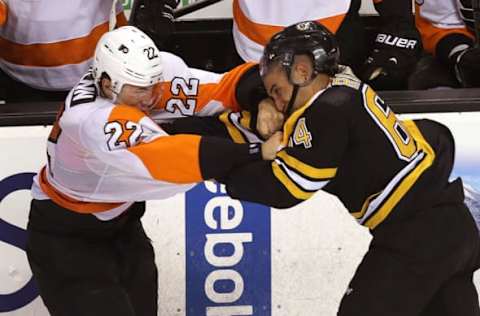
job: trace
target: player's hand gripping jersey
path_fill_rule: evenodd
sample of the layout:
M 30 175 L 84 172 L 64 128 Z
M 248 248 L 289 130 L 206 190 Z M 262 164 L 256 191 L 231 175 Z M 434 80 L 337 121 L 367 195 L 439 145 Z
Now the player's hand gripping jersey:
M 279 152 L 273 162 L 256 162 L 237 169 L 222 181 L 226 183 L 228 194 L 235 198 L 253 201 L 280 208 L 290 207 L 310 197 L 317 191 L 322 189 L 337 196 L 359 223 L 373 229 L 383 221 L 407 216 L 417 210 L 405 208 L 404 205 L 416 205 L 419 209 L 424 205 L 430 205 L 435 198 L 439 204 L 447 191 L 439 195 L 445 188 L 453 163 L 453 139 L 448 129 L 433 121 L 401 121 L 372 89 L 347 72 L 336 75 L 329 87 L 313 96 L 305 105 L 293 113 L 286 121 L 283 128 L 285 148 Z M 259 135 L 248 130 L 254 125 L 249 112 L 231 113 L 220 114 L 215 127 L 213 118 L 204 119 L 196 118 L 193 124 L 181 119 L 171 127 L 172 131 L 188 131 L 213 135 L 225 133 L 237 142 L 259 141 Z M 200 127 L 203 119 L 203 131 Z M 429 135 L 442 135 L 433 137 Z
M 207 138 L 191 135 L 168 136 L 153 120 L 134 107 L 113 103 L 99 95 L 91 73 L 89 71 L 70 93 L 49 137 L 47 150 L 48 163 L 35 178 L 32 191 L 34 199 L 51 199 L 60 206 L 81 213 L 93 213 L 101 219 L 110 219 L 119 215 L 130 206 L 133 202 L 152 199 L 162 199 L 187 190 L 196 182 L 222 175 L 236 164 L 259 158 L 259 154 L 252 155 L 252 147 L 248 145 L 241 148 L 231 142 L 217 138 Z M 202 98 L 195 99 L 180 99 L 170 98 L 169 100 L 186 100 L 192 112 L 207 114 L 223 109 L 223 104 L 219 101 L 194 103 Z M 192 80 L 200 84 L 195 88 L 201 88 L 200 80 L 189 73 L 190 77 L 175 77 L 173 81 L 187 82 L 187 87 L 192 88 Z M 166 53 L 164 65 L 169 65 L 174 56 Z M 230 77 L 210 74 L 210 78 L 222 80 Z M 171 114 L 182 107 L 173 105 Z M 171 90 L 179 92 L 185 90 L 175 90 L 173 82 Z

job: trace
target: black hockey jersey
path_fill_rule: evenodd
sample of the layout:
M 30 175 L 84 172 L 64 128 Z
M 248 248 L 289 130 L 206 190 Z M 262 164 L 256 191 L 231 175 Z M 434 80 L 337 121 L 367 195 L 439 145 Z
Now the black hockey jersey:
M 448 179 L 453 165 L 454 151 L 454 142 L 449 130 L 439 123 L 427 120 L 413 121 L 401 121 L 376 92 L 353 77 L 337 75 L 330 86 L 314 95 L 304 106 L 296 110 L 286 121 L 283 128 L 285 148 L 278 153 L 274 162 L 260 161 L 239 168 L 221 181 L 225 183 L 229 194 L 235 198 L 257 202 L 279 208 L 290 207 L 308 198 L 321 189 L 337 196 L 359 223 L 373 229 L 386 220 L 407 217 L 423 208 L 444 201 L 443 191 L 449 186 Z M 195 118 L 193 123 L 178 122 L 177 131 L 185 130 L 192 131 L 187 125 L 195 126 L 196 132 L 218 134 L 224 131 L 236 142 L 261 142 L 259 136 L 249 130 L 252 120 L 248 112 L 235 113 L 229 112 L 219 116 L 216 124 L 213 118 Z

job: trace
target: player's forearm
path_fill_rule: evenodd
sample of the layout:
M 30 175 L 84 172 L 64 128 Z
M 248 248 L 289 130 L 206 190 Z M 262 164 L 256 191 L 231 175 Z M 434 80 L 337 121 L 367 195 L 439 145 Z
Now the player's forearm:
M 262 80 L 259 72 L 259 68 L 258 64 L 257 64 L 244 73 L 241 78 L 238 82 L 235 88 L 235 95 L 238 103 L 241 109 L 252 113 L 254 118 L 258 110 L 258 106 L 259 102 L 268 96 L 264 88 Z
M 228 132 L 226 129 L 224 124 L 219 120 L 217 116 L 207 117 L 201 117 L 191 116 L 193 117 L 180 118 L 168 123 L 162 123 L 161 128 L 171 135 L 182 134 L 192 134 L 206 136 L 214 136 L 226 138 L 229 138 Z
M 230 196 L 237 199 L 259 203 L 278 208 L 288 208 L 294 206 L 302 201 L 292 196 L 281 183 L 277 180 L 273 174 L 270 161 L 261 161 L 249 164 L 241 168 L 236 169 L 220 182 L 226 183 L 227 191 Z
M 262 160 L 262 157 L 260 144 L 238 144 L 226 139 L 218 137 L 202 137 L 199 150 L 199 158 L 201 173 L 203 179 L 221 178 L 226 176 L 236 168 L 239 168 L 246 164 Z

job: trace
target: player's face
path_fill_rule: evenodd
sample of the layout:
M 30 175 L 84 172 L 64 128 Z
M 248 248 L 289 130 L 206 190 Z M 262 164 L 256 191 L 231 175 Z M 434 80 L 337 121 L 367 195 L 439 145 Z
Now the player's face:
M 265 87 L 268 94 L 274 101 L 276 109 L 280 112 L 284 113 L 286 110 L 293 92 L 293 85 L 289 82 L 286 71 L 280 66 L 273 66 L 263 77 L 263 82 Z
M 117 102 L 137 107 L 142 111 L 148 114 L 155 106 L 160 99 L 163 93 L 162 84 L 156 84 L 151 86 L 143 87 L 136 86 L 128 84 L 124 84 L 120 93 L 117 98 Z

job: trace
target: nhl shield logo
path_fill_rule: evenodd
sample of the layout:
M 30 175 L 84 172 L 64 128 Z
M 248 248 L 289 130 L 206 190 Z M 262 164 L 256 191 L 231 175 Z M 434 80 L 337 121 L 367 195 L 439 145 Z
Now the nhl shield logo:
M 311 23 L 313 22 L 307 21 L 303 22 L 301 22 L 296 25 L 297 30 L 301 31 L 305 31 L 311 29 Z

